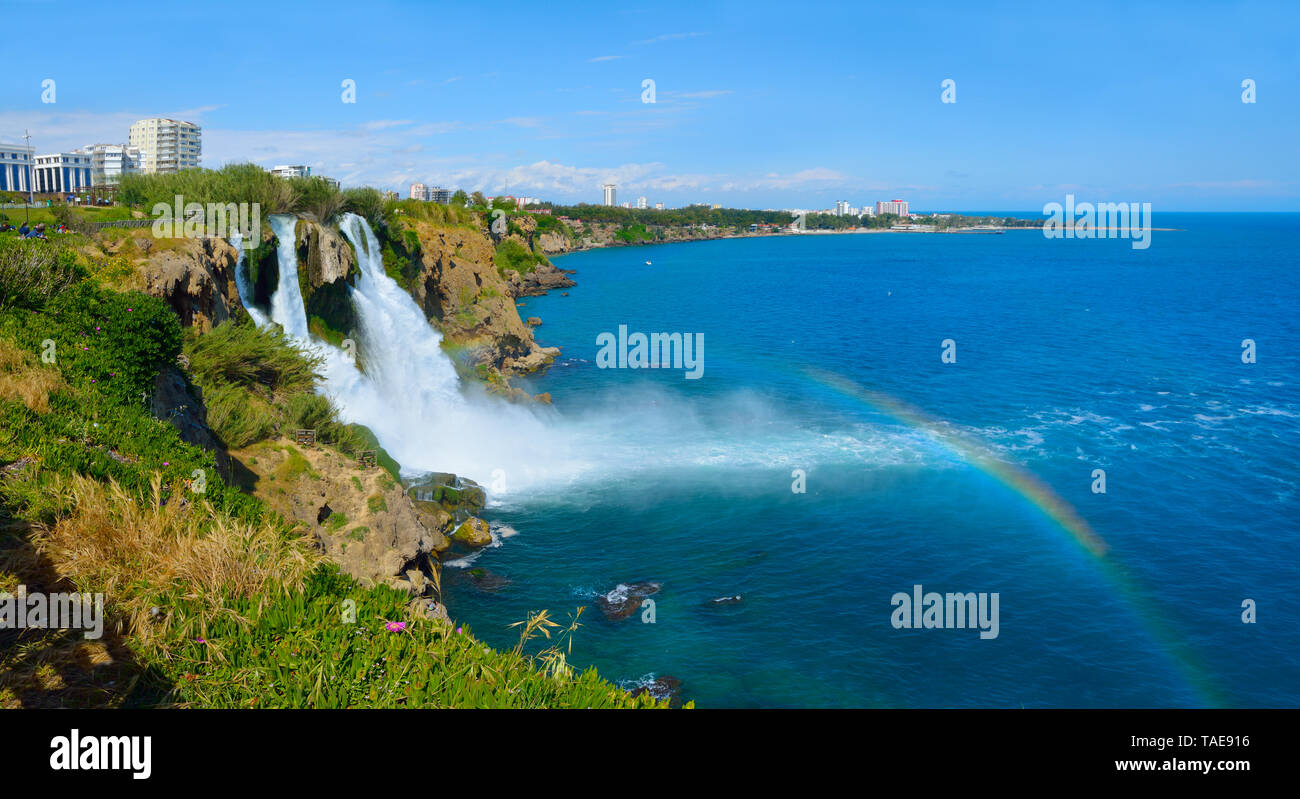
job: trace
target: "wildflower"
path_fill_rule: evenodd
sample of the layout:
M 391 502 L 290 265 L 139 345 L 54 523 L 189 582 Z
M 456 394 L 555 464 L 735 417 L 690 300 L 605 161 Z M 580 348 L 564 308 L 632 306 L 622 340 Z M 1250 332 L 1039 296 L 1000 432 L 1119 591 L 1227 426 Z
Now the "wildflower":
M 384 627 L 390 632 L 400 632 L 405 630 L 407 622 L 399 621 L 397 622 L 388 622 Z
M 461 634 L 462 632 L 462 627 L 457 626 L 456 631 L 457 634 Z
M 207 643 L 205 639 L 201 637 L 196 637 L 195 641 L 202 644 L 206 644 Z

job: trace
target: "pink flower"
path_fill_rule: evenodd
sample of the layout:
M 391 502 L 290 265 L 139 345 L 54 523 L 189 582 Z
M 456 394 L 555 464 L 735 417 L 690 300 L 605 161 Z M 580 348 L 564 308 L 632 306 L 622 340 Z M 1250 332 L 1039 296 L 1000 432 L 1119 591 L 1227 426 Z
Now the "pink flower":
M 406 622 L 399 621 L 397 622 L 389 622 L 384 626 L 390 632 L 400 632 L 405 630 L 406 626 Z
M 163 464 L 161 465 L 167 466 L 171 465 L 168 463 L 170 462 L 163 462 Z
M 456 630 L 457 634 L 461 634 L 462 630 L 462 627 L 457 627 Z
M 196 637 L 195 641 L 202 644 L 206 644 L 206 640 L 205 639 L 201 637 Z

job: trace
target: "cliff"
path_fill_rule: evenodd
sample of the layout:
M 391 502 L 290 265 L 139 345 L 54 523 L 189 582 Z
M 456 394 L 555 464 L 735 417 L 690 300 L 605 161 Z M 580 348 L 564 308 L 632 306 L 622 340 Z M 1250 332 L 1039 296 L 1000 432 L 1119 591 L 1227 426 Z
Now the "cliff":
M 418 247 L 408 254 L 417 273 L 410 287 L 411 294 L 430 319 L 440 328 L 448 344 L 461 352 L 470 365 L 487 367 L 506 375 L 532 372 L 550 365 L 559 353 L 558 348 L 543 348 L 535 342 L 531 328 L 521 319 L 514 302 L 515 289 L 496 267 L 494 245 L 485 233 L 472 228 L 436 226 L 424 221 L 406 220 L 400 223 L 417 237 Z

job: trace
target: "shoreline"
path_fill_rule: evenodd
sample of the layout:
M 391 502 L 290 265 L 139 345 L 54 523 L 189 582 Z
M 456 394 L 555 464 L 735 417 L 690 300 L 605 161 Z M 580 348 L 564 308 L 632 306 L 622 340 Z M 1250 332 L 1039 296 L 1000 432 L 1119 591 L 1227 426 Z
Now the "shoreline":
M 844 230 L 823 230 L 787 231 L 772 233 L 743 233 L 688 237 L 680 239 L 601 243 L 577 246 L 561 252 L 545 253 L 548 259 L 560 257 L 574 253 L 597 250 L 649 246 L 682 243 L 738 239 L 838 235 L 910 234 L 967 235 L 997 235 L 1010 231 L 1044 231 L 1044 226 L 1032 225 L 973 229 L 925 230 L 908 230 L 856 228 Z M 1187 232 L 1182 228 L 1147 228 L 1144 232 Z M 1101 235 L 1068 236 L 1072 238 L 1121 238 Z M 1092 233 L 1109 233 L 1112 228 L 1099 227 L 1090 229 Z M 1116 233 L 1132 233 L 1139 228 L 1114 228 Z M 1075 228 L 1065 228 L 1067 232 Z

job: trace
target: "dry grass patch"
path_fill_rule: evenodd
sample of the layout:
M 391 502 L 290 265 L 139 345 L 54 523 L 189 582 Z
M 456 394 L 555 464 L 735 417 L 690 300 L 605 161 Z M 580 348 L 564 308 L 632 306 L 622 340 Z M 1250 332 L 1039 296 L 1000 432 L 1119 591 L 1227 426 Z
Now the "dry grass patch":
M 62 479 L 59 489 L 73 507 L 70 515 L 33 533 L 33 545 L 61 576 L 71 579 L 82 591 L 103 591 L 109 613 L 127 624 L 129 634 L 144 640 L 166 633 L 172 616 L 152 611 L 163 596 L 171 595 L 199 601 L 206 619 L 223 612 L 226 597 L 259 597 L 263 602 L 300 587 L 305 577 L 324 560 L 311 538 L 286 531 L 272 522 L 249 524 L 215 512 L 209 503 L 173 496 L 165 501 L 160 476 L 154 475 L 149 496 L 137 497 L 116 483 L 101 483 L 79 476 Z
M 20 348 L 11 341 L 0 339 L 0 399 L 20 400 L 31 410 L 42 413 L 49 411 L 49 394 L 67 385 L 56 367 L 42 365 L 34 355 Z

